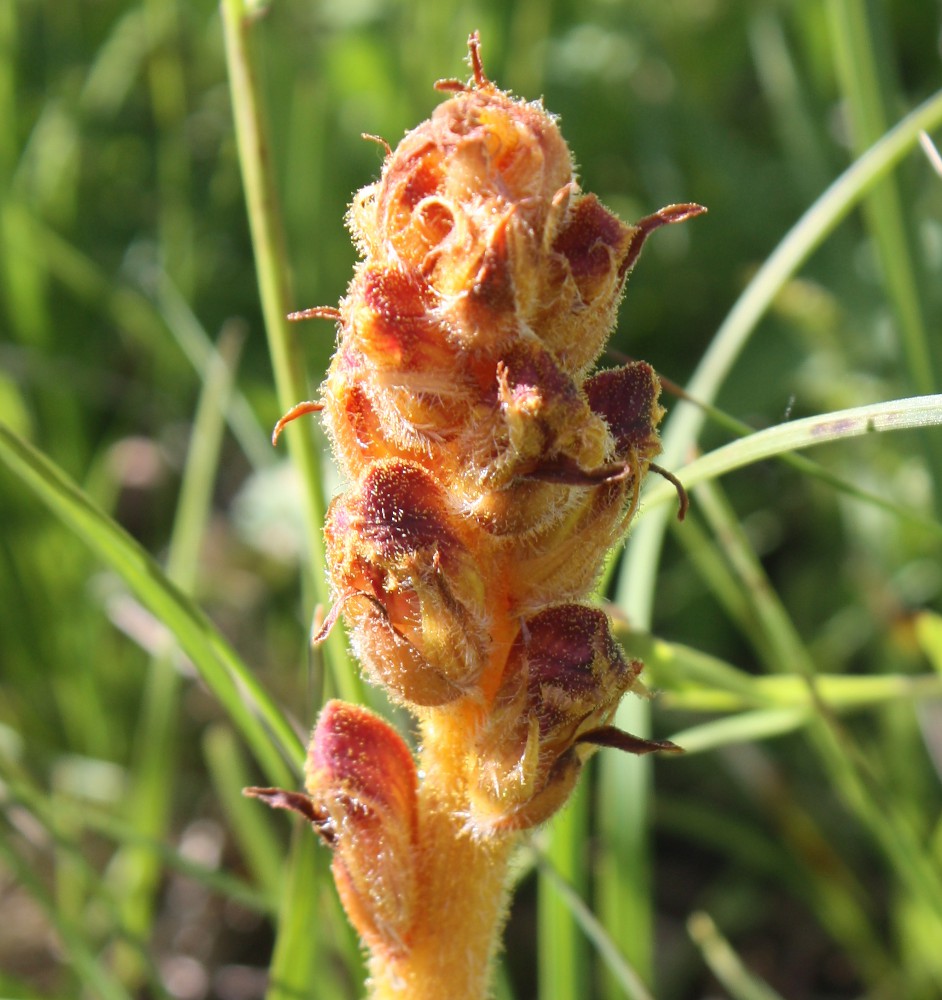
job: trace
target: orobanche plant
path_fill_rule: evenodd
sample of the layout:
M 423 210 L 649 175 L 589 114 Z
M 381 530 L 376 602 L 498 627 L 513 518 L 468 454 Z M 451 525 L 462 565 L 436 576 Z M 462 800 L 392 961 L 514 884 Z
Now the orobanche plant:
M 585 760 L 601 745 L 639 753 L 677 748 L 622 732 L 609 723 L 625 692 L 643 693 L 638 662 L 625 659 L 604 612 L 586 603 L 609 549 L 625 535 L 643 479 L 659 449 L 659 379 L 644 362 L 590 374 L 609 336 L 627 276 L 652 230 L 702 213 L 697 204 L 672 205 L 627 226 L 577 186 L 569 148 L 543 106 L 516 100 L 487 80 L 476 34 L 469 40 L 472 80 L 437 84 L 452 95 L 386 156 L 380 179 L 357 194 L 347 220 L 362 258 L 340 308 L 305 311 L 338 322 L 339 342 L 319 400 L 299 404 L 279 423 L 321 409 L 348 488 L 330 504 L 325 531 L 334 602 L 319 637 L 343 614 L 366 676 L 414 714 L 418 730 L 417 761 L 399 732 L 371 711 L 336 700 L 325 705 L 310 741 L 304 792 L 251 788 L 248 793 L 303 814 L 333 851 L 334 878 L 348 916 L 368 948 L 371 998 L 484 998 L 508 903 L 507 867 L 520 835 L 553 816 L 571 794 Z

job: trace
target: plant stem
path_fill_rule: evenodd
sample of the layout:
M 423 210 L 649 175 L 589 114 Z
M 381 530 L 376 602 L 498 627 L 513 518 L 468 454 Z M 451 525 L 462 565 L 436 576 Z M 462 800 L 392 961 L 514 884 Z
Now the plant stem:
M 243 0 L 225 0 L 221 5 L 234 121 L 266 332 L 280 409 L 285 411 L 310 395 L 298 339 L 289 330 L 287 315 L 296 305 L 290 285 L 286 241 L 272 167 L 272 157 L 249 36 L 252 21 Z M 325 511 L 319 455 L 308 424 L 296 420 L 286 432 L 292 465 L 299 471 L 309 558 L 303 577 L 306 591 L 317 605 L 330 605 L 321 532 Z M 362 685 L 356 672 L 349 666 L 341 629 L 327 639 L 324 651 L 341 696 L 355 702 L 362 701 Z
M 419 810 L 421 835 L 420 911 L 408 949 L 401 961 L 375 956 L 371 964 L 373 989 L 370 1000 L 441 1000 L 478 1000 L 489 995 L 488 986 L 508 904 L 508 863 L 518 836 L 512 833 L 483 836 L 472 834 L 467 822 L 467 782 L 455 770 L 453 733 L 448 726 L 423 728 L 425 739 L 419 765 L 425 776 L 420 786 Z

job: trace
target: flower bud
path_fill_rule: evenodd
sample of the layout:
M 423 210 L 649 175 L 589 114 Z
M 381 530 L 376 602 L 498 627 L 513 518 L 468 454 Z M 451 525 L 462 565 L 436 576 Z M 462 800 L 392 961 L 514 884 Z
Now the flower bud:
M 501 686 L 477 746 L 480 762 L 473 806 L 476 821 L 489 828 L 520 829 L 541 823 L 565 800 L 590 749 L 579 741 L 582 734 L 607 725 L 624 693 L 633 687 L 642 664 L 625 660 L 603 611 L 570 603 L 551 607 L 525 620 L 510 652 Z
M 419 839 L 417 796 L 418 779 L 411 753 L 399 734 L 378 716 L 364 708 L 334 700 L 326 703 L 310 740 L 305 770 L 307 794 L 274 788 L 246 788 L 244 794 L 260 799 L 272 807 L 292 811 L 306 818 L 334 852 L 332 872 L 348 918 L 374 952 L 400 956 L 407 948 L 420 892 L 416 861 Z
M 660 383 L 652 368 L 641 361 L 622 368 L 599 373 L 586 381 L 583 389 L 593 416 L 605 424 L 612 447 L 607 456 L 608 464 L 595 470 L 557 465 L 558 481 L 571 483 L 567 505 L 557 504 L 559 517 L 540 526 L 541 530 L 530 538 L 525 554 L 514 567 L 519 609 L 542 606 L 551 601 L 583 597 L 594 586 L 610 548 L 623 536 L 637 501 L 638 491 L 649 464 L 661 448 L 656 428 L 664 412 L 658 403 Z M 545 464 L 541 474 L 548 476 L 551 468 Z
M 418 840 L 417 775 L 411 753 L 400 735 L 380 717 L 361 707 L 331 700 L 323 709 L 311 739 L 306 766 L 306 787 L 312 802 L 326 817 L 325 828 L 334 850 L 333 873 L 345 908 L 354 926 L 373 949 L 380 947 L 397 954 L 406 949 L 418 892 L 415 858 Z
M 634 362 L 621 368 L 600 372 L 585 381 L 584 390 L 592 411 L 604 419 L 615 442 L 617 455 L 623 459 L 633 451 L 639 459 L 650 460 L 661 450 L 656 430 L 664 412 L 658 401 L 660 390 L 660 381 L 651 366 L 644 362 Z
M 325 535 L 334 584 L 354 632 L 353 641 L 369 672 L 402 699 L 425 705 L 446 702 L 475 683 L 483 663 L 488 613 L 481 565 L 465 543 L 463 528 L 438 483 L 422 467 L 398 460 L 374 461 L 356 489 L 335 499 L 328 512 Z

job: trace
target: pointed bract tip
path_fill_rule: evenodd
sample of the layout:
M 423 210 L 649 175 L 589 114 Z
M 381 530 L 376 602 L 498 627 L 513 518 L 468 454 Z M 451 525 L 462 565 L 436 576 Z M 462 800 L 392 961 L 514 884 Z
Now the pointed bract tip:
M 277 443 L 285 427 L 294 420 L 301 416 L 316 412 L 321 412 L 324 408 L 324 403 L 317 400 L 310 400 L 301 402 L 292 407 L 289 411 L 280 418 L 272 432 L 272 445 L 277 447 Z

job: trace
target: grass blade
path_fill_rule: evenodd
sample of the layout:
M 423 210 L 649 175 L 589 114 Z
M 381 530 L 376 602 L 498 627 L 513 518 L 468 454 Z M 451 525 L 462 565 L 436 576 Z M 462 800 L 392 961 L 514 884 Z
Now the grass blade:
M 777 425 L 725 445 L 682 467 L 678 474 L 687 489 L 749 464 L 799 449 L 873 433 L 942 426 L 942 393 L 874 404 L 801 419 Z M 655 482 L 647 492 L 640 512 L 642 524 L 653 509 L 673 502 L 677 496 L 673 486 L 665 482 Z
M 700 948 L 708 965 L 729 993 L 732 1000 L 783 1000 L 779 994 L 749 972 L 708 915 L 702 911 L 692 915 L 688 922 L 689 933 Z
M 782 288 L 839 223 L 876 183 L 899 163 L 919 141 L 919 134 L 942 126 L 942 91 L 938 92 L 906 116 L 861 156 L 813 203 L 764 262 L 713 337 L 686 389 L 691 398 L 711 403 L 756 326 Z M 622 565 L 620 590 L 632 597 L 623 607 L 640 629 L 650 625 L 654 575 L 669 514 L 665 508 L 637 525 Z M 696 441 L 706 416 L 697 408 L 680 404 L 669 418 L 663 438 L 662 464 L 671 469 L 677 466 Z
M 539 1000 L 567 1000 L 585 991 L 590 977 L 584 938 L 580 931 L 568 897 L 560 894 L 557 880 L 547 876 L 545 866 L 539 869 L 538 894 L 538 918 Z M 549 829 L 545 857 L 549 865 L 581 898 L 588 890 L 586 847 L 589 834 L 589 810 L 591 799 L 586 782 L 582 782 L 560 815 L 555 817 Z
M 618 986 L 622 996 L 626 996 L 634 1000 L 654 1000 L 652 995 L 628 960 L 624 957 L 603 923 L 600 923 L 575 890 L 555 869 L 546 859 L 538 856 L 537 861 L 541 874 L 554 888 L 570 909 L 574 917 L 603 960 L 607 969 Z
M 36 449 L 0 423 L 0 458 L 49 508 L 122 577 L 143 604 L 168 627 L 247 742 L 265 774 L 273 784 L 289 785 L 302 769 L 304 751 L 300 740 L 286 717 L 202 611 L 169 580 L 157 562 L 140 547 L 118 524 L 104 514 L 70 478 Z
M 289 331 L 287 314 L 296 307 L 289 284 L 290 269 L 273 172 L 272 151 L 268 141 L 264 109 L 261 102 L 251 42 L 252 14 L 244 0 L 224 0 L 221 6 L 229 80 L 242 174 L 264 318 L 279 404 L 283 412 L 310 396 L 303 358 L 296 335 Z M 285 429 L 289 453 L 301 479 L 310 564 L 304 575 L 305 587 L 317 605 L 330 606 L 322 533 L 325 511 L 320 456 L 307 423 L 297 420 Z M 335 628 L 322 647 L 340 696 L 350 701 L 364 702 L 362 681 L 347 656 L 343 630 Z

